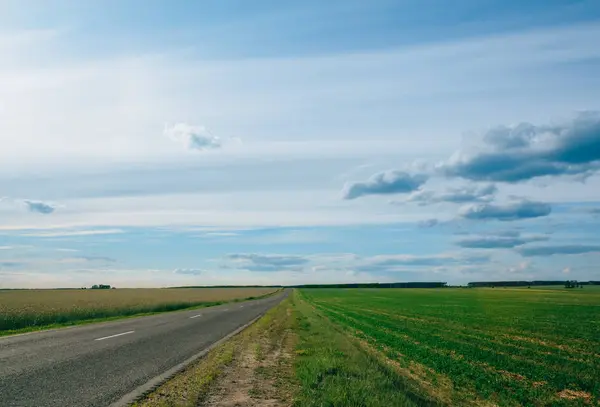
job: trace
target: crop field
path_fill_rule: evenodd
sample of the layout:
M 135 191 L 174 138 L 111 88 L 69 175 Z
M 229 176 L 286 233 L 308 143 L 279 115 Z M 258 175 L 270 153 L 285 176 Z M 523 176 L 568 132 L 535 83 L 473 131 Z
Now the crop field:
M 274 292 L 275 288 L 183 288 L 181 289 L 143 289 L 89 290 L 0 290 L 0 334 L 20 330 L 46 326 L 70 324 L 88 320 L 134 315 L 145 313 L 168 311 L 189 308 L 194 306 L 215 305 L 226 302 L 258 297 Z
M 332 323 L 333 327 L 354 340 L 365 352 L 402 378 L 406 391 L 427 398 L 433 405 L 544 406 L 600 405 L 600 287 L 586 287 L 582 289 L 542 289 L 510 288 L 480 289 L 322 289 L 300 290 L 299 298 Z

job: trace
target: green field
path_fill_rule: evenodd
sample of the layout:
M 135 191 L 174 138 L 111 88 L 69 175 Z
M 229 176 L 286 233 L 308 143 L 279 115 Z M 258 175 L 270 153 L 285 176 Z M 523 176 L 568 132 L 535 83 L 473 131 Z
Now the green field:
M 236 301 L 264 296 L 274 292 L 275 288 L 182 288 L 180 289 L 157 289 L 61 290 L 0 290 L 0 335 L 4 335 L 36 329 L 54 327 L 143 314 L 178 310 L 194 307 L 217 305 L 225 302 Z
M 434 404 L 447 405 L 553 406 L 572 405 L 597 405 L 600 398 L 600 291 L 596 286 L 582 289 L 528 289 L 524 288 L 468 289 L 323 289 L 301 290 L 299 297 L 332 324 L 332 328 L 352 339 L 365 353 L 396 373 L 403 383 L 407 394 L 423 397 Z M 347 405 L 360 405 L 347 398 Z

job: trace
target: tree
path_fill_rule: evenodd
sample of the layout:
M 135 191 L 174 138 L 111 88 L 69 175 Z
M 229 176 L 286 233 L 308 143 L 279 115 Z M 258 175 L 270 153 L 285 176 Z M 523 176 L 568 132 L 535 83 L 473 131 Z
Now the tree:
M 575 280 L 567 280 L 565 283 L 565 288 L 577 288 L 578 286 L 578 282 Z

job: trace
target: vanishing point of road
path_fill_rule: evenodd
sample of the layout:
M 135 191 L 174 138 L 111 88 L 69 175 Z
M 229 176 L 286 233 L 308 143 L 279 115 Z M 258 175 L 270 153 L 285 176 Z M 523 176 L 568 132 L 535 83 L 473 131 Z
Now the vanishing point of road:
M 172 312 L 148 316 L 5 337 L 0 337 L 0 405 L 4 407 L 82 407 L 86 406 L 97 407 L 115 406 L 144 385 L 191 358 L 234 331 L 261 315 L 281 301 L 289 292 L 281 293 L 262 299 L 191 310 Z

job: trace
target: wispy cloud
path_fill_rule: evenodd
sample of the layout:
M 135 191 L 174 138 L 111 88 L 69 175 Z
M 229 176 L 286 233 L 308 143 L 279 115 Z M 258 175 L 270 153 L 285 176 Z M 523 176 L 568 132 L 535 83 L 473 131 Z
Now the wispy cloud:
M 375 174 L 365 182 L 356 182 L 346 184 L 342 192 L 343 198 L 350 200 L 369 195 L 384 195 L 406 193 L 412 192 L 420 188 L 427 180 L 428 176 L 424 174 L 415 174 L 413 175 L 403 171 L 393 170 Z
M 350 253 L 303 255 L 265 254 L 233 254 L 225 257 L 228 267 L 258 272 L 281 272 L 290 271 L 303 274 L 340 272 L 349 273 L 372 273 L 369 275 L 378 276 L 390 272 L 397 272 L 430 271 L 434 268 L 445 267 L 454 267 L 487 263 L 490 261 L 490 256 L 484 253 L 470 252 L 471 253 L 445 253 L 426 255 L 396 254 L 368 256 L 360 256 Z
M 491 220 L 510 221 L 547 216 L 551 213 L 551 206 L 545 203 L 523 200 L 523 201 L 504 204 L 475 204 L 466 206 L 460 209 L 460 214 L 463 218 L 473 220 Z
M 549 245 L 545 246 L 528 246 L 516 249 L 521 255 L 526 257 L 541 256 L 564 255 L 575 255 L 589 253 L 600 253 L 600 245 Z
M 202 275 L 208 273 L 204 270 L 199 269 L 183 268 L 178 268 L 173 270 L 173 274 L 186 275 L 191 275 L 195 276 Z
M 306 256 L 270 254 L 265 255 L 259 254 L 231 254 L 227 256 L 228 260 L 231 260 L 236 267 L 246 269 L 252 271 L 301 271 L 305 265 L 309 264 L 309 260 Z
M 533 242 L 546 241 L 550 239 L 546 236 L 536 235 L 525 235 L 521 236 L 518 232 L 514 235 L 487 235 L 463 238 L 454 242 L 459 246 L 465 248 L 493 249 L 498 248 L 512 248 Z
M 111 257 L 105 256 L 77 256 L 71 258 L 80 259 L 90 262 L 107 262 L 112 263 L 117 262 L 117 260 Z
M 356 269 L 360 271 L 380 272 L 385 271 L 404 271 L 408 267 L 431 267 L 457 265 L 479 264 L 489 262 L 490 256 L 483 254 L 444 253 L 435 255 L 386 255 L 374 256 L 362 259 Z
M 20 267 L 27 263 L 22 262 L 12 261 L 3 261 L 1 262 L 0 263 L 0 267 L 7 268 L 13 268 Z
M 439 224 L 440 223 L 438 219 L 433 218 L 418 222 L 418 226 L 424 228 L 431 228 Z
M 21 236 L 50 238 L 55 237 L 85 236 L 98 235 L 123 234 L 125 230 L 119 229 L 93 229 L 89 230 L 62 230 L 45 232 L 41 232 L 25 233 Z

